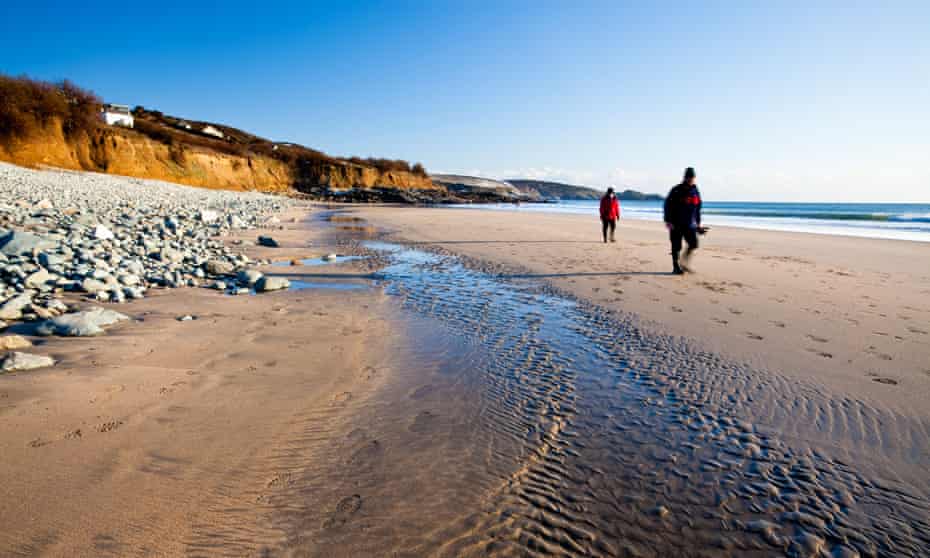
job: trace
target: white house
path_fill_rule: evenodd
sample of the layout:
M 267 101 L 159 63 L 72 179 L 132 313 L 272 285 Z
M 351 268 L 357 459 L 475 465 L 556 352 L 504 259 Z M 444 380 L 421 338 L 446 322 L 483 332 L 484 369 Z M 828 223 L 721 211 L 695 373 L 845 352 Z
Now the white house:
M 108 125 L 117 125 L 132 128 L 134 124 L 134 119 L 128 105 L 105 104 L 100 113 L 101 119 Z
M 202 129 L 202 133 L 222 139 L 225 137 L 222 132 L 211 125 L 207 125 Z

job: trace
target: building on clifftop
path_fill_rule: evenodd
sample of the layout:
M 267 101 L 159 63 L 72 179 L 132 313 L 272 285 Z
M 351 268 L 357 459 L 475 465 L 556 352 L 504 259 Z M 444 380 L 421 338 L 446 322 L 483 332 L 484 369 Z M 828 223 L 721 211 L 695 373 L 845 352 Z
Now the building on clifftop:
M 105 104 L 100 113 L 101 120 L 108 125 L 113 125 L 124 126 L 132 129 L 134 124 L 134 119 L 131 113 L 129 106 L 125 105 L 109 104 Z

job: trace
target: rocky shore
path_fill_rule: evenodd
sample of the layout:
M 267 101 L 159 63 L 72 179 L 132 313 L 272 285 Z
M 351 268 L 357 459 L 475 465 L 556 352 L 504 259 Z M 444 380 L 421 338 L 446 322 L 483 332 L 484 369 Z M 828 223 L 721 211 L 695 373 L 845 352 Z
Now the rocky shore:
M 272 290 L 287 287 L 284 281 L 276 281 L 250 269 L 250 258 L 223 244 L 221 236 L 232 231 L 277 225 L 277 214 L 298 202 L 289 198 L 262 194 L 209 190 L 110 175 L 46 170 L 37 171 L 0 163 L 0 319 L 4 330 L 12 322 L 36 322 L 35 332 L 41 335 L 94 335 L 102 333 L 102 327 L 127 318 L 115 311 L 96 308 L 76 313 L 78 300 L 113 303 L 142 298 L 149 289 L 208 286 L 236 294 L 254 289 Z M 0 364 L 6 371 L 51 364 L 11 353 Z

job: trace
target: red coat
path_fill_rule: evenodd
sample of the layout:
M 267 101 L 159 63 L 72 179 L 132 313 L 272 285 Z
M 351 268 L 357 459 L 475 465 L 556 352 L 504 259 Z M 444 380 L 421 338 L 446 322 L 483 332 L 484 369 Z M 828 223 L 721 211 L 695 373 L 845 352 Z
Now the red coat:
M 618 199 L 615 197 L 611 198 L 607 196 L 601 197 L 600 206 L 600 216 L 602 220 L 617 220 L 620 216 L 620 207 Z

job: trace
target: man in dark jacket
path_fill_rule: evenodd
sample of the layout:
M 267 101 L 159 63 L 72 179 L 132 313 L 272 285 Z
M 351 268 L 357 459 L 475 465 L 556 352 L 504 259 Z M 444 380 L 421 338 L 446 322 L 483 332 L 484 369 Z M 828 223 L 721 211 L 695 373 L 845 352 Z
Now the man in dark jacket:
M 694 250 L 698 248 L 698 234 L 703 234 L 706 230 L 701 225 L 701 212 L 702 202 L 699 191 L 695 183 L 696 177 L 694 169 L 690 167 L 685 170 L 683 182 L 672 188 L 665 200 L 664 207 L 664 220 L 669 231 L 674 274 L 682 274 L 688 270 L 686 265 L 690 256 Z M 689 245 L 684 256 L 683 266 L 679 261 L 679 256 L 682 246 L 682 239 Z

